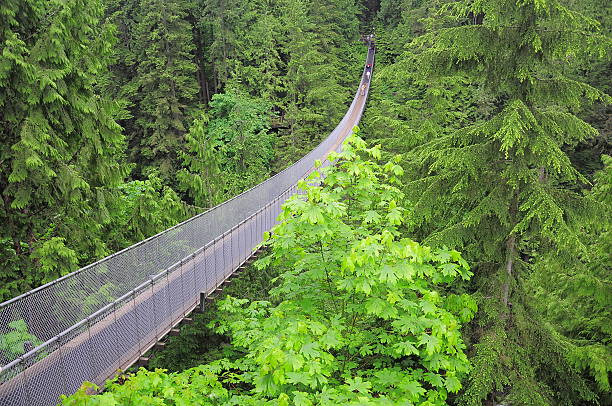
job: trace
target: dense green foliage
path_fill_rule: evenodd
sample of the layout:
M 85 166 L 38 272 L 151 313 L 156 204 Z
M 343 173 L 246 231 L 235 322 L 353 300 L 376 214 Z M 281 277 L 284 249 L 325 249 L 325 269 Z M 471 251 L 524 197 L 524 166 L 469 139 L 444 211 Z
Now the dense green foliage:
M 175 187 L 174 171 L 181 167 L 180 156 L 188 147 L 185 138 L 194 117 L 199 118 L 203 105 L 209 102 L 214 94 L 227 93 L 265 102 L 270 105 L 269 113 L 278 116 L 277 148 L 269 148 L 280 156 L 273 165 L 276 170 L 301 156 L 304 148 L 311 148 L 341 117 L 355 85 L 361 59 L 359 48 L 355 47 L 358 31 L 357 9 L 353 1 L 325 1 L 314 4 L 301 0 L 248 1 L 244 0 L 218 1 L 194 1 L 176 0 L 160 3 L 142 0 L 109 1 L 108 17 L 117 27 L 121 44 L 103 89 L 125 103 L 127 114 L 121 122 L 127 130 L 131 161 L 136 163 L 136 174 L 156 173 L 168 184 Z M 232 185 L 228 189 L 240 189 L 240 184 Z M 267 168 L 259 176 L 265 176 L 271 168 Z
M 10 331 L 5 334 L 0 335 L 0 349 L 4 354 L 8 354 L 9 357 L 16 357 L 22 355 L 23 353 L 24 342 L 28 342 L 32 348 L 43 343 L 38 338 L 29 333 L 27 323 L 23 320 L 15 320 L 8 324 Z
M 214 95 L 210 105 L 209 114 L 196 121 L 186 136 L 189 152 L 183 155 L 185 168 L 177 173 L 179 188 L 191 194 L 197 206 L 210 207 L 234 196 L 269 177 L 274 156 L 274 136 L 270 132 L 270 107 L 264 100 L 231 93 Z
M 103 9 L 100 1 L 32 1 L 3 1 L 0 7 L 0 43 L 3 49 L 0 64 L 0 127 L 2 131 L 2 144 L 0 148 L 0 188 L 2 195 L 0 206 L 0 299 L 7 298 L 30 288 L 52 280 L 77 267 L 78 263 L 110 252 L 98 228 L 108 220 L 108 205 L 113 198 L 113 189 L 118 186 L 127 172 L 126 166 L 119 164 L 124 142 L 120 127 L 114 120 L 117 104 L 95 93 L 96 79 L 108 62 L 113 42 L 111 27 L 99 24 Z

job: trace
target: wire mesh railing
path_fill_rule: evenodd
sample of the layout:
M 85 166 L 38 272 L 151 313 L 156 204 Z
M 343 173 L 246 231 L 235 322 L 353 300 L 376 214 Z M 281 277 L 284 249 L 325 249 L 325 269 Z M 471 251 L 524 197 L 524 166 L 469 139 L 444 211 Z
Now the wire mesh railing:
M 21 345 L 24 349 L 0 346 L 0 406 L 56 405 L 60 395 L 74 393 L 84 380 L 102 384 L 118 370 L 127 368 L 198 305 L 201 291 L 205 295 L 213 291 L 246 260 L 261 241 L 263 233 L 274 226 L 282 204 L 286 199 L 297 192 L 296 183 L 311 171 L 315 160 L 324 160 L 328 152 L 339 149 L 342 142 L 361 118 L 369 88 L 365 67 L 360 84 L 349 109 L 334 131 L 314 149 L 293 165 L 249 190 L 207 211 L 154 236 L 90 265 L 6 302 L 0 304 L 0 334 L 14 333 L 17 338 L 26 328 L 29 335 L 37 337 L 38 342 L 16 340 L 15 345 Z M 366 64 L 373 64 L 374 50 L 369 49 Z

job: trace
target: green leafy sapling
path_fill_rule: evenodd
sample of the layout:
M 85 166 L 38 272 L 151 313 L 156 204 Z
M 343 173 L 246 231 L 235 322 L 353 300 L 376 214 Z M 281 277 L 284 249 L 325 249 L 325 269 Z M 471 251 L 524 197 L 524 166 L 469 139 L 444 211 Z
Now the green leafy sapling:
M 304 193 L 293 197 L 284 205 L 279 224 L 265 240 L 272 253 L 258 262 L 260 267 L 272 266 L 282 270 L 279 286 L 270 292 L 276 304 L 227 298 L 221 307 L 227 314 L 217 324 L 218 332 L 231 332 L 234 345 L 245 350 L 249 372 L 243 379 L 254 387 L 254 392 L 265 398 L 288 396 L 297 404 L 297 397 L 304 404 L 364 404 L 386 402 L 411 402 L 415 404 L 445 404 L 449 392 L 457 392 L 461 387 L 460 379 L 469 369 L 460 332 L 461 324 L 470 320 L 476 309 L 475 303 L 469 296 L 445 295 L 443 290 L 457 278 L 467 279 L 472 275 L 467 264 L 456 251 L 431 249 L 401 235 L 400 229 L 406 210 L 397 204 L 402 198 L 398 177 L 403 172 L 396 159 L 382 166 L 375 162 L 380 156 L 380 147 L 368 148 L 363 140 L 354 134 L 346 141 L 344 151 L 329 157 L 337 165 L 314 173 L 299 185 Z

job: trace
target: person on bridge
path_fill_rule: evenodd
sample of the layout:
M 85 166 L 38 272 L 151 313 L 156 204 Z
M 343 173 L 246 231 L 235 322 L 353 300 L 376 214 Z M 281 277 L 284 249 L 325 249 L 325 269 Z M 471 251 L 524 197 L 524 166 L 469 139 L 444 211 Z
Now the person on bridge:
M 366 81 L 370 82 L 368 81 L 370 81 L 371 72 L 370 70 L 366 70 Z
M 360 93 L 361 96 L 364 96 L 365 94 L 366 89 L 366 85 L 364 82 L 361 86 Z

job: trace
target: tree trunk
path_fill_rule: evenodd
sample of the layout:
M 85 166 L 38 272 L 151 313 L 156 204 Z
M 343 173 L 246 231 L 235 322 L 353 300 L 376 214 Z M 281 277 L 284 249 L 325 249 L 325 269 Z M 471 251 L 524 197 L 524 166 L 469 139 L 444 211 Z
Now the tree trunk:
M 511 305 L 509 300 L 510 294 L 510 284 L 514 276 L 514 271 L 515 259 L 517 254 L 516 243 L 516 236 L 511 228 L 510 233 L 506 241 L 506 253 L 505 270 L 506 272 L 505 281 L 502 287 L 502 302 L 504 306 L 504 317 L 507 317 L 509 313 L 509 308 Z M 512 229 L 517 224 L 518 206 L 518 190 L 515 190 L 510 206 L 510 222 Z
M 514 260 L 516 253 L 516 238 L 513 233 L 506 241 L 506 267 L 505 265 L 506 273 L 506 280 L 503 286 L 502 299 L 503 304 L 506 308 L 508 307 L 509 299 L 510 282 L 513 277 Z

